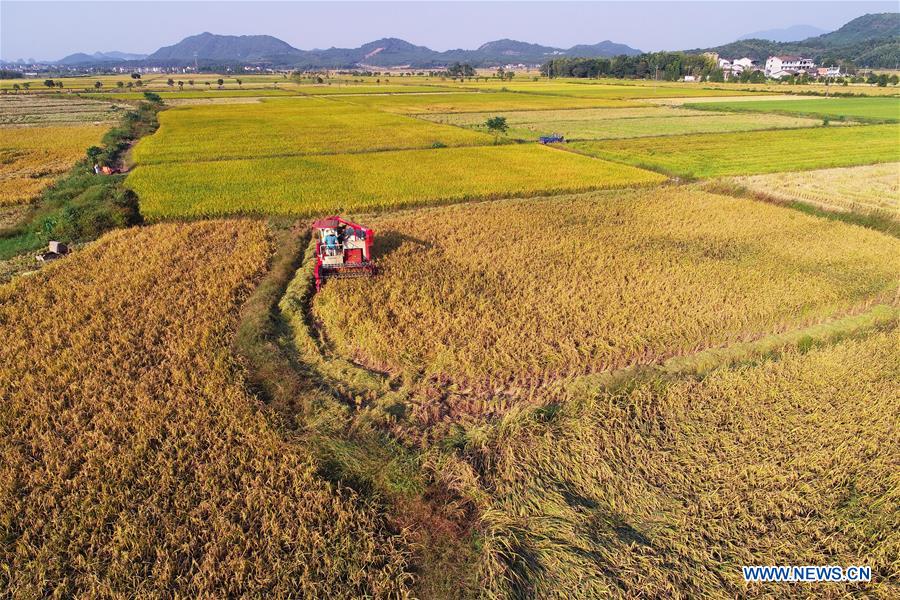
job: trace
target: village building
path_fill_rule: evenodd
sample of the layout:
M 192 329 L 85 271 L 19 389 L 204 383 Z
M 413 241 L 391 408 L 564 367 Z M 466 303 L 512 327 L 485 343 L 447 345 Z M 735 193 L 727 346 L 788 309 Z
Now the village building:
M 787 76 L 815 72 L 816 65 L 812 59 L 789 55 L 787 56 L 771 56 L 766 60 L 765 71 L 766 76 L 777 79 Z

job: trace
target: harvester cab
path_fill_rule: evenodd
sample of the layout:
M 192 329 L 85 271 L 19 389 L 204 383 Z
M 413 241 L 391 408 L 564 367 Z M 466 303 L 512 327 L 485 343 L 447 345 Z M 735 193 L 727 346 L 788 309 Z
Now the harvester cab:
M 316 236 L 316 263 L 315 272 L 316 290 L 320 289 L 325 279 L 350 278 L 372 276 L 376 272 L 372 256 L 372 250 L 374 231 L 368 228 L 346 220 L 338 216 L 332 216 L 314 222 L 312 227 Z

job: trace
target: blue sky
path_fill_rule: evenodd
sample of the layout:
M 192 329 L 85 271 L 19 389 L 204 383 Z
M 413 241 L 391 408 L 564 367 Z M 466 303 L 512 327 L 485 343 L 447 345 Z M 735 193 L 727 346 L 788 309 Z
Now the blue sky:
M 224 34 L 270 34 L 302 49 L 330 47 L 354 47 L 381 37 L 396 37 L 435 49 L 474 48 L 487 41 L 506 38 L 563 47 L 609 39 L 644 50 L 679 49 L 711 46 L 728 42 L 746 33 L 803 24 L 831 30 L 864 13 L 897 11 L 897 2 L 777 2 L 773 1 L 663 2 L 551 2 L 547 1 L 459 2 L 324 2 L 174 1 L 58 2 L 0 0 L 0 59 L 9 60 L 24 58 L 53 61 L 73 52 L 118 51 L 148 53 L 202 31 Z

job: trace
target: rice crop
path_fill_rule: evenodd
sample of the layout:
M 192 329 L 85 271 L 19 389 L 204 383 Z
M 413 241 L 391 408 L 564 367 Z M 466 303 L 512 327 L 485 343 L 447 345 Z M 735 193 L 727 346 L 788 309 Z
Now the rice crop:
M 822 127 L 802 129 L 713 134 L 698 134 L 599 142 L 576 142 L 568 146 L 590 155 L 653 169 L 684 177 L 707 177 L 725 175 L 743 175 L 849 166 L 897 161 L 899 127 L 893 124 L 845 127 Z
M 0 126 L 17 125 L 55 125 L 116 122 L 121 116 L 121 108 L 113 104 L 71 97 L 34 96 L 29 95 L 0 95 Z
M 287 100 L 272 100 L 256 104 L 243 104 L 187 106 L 170 109 L 160 114 L 160 129 L 153 135 L 142 140 L 133 151 L 133 159 L 140 164 L 146 164 L 313 154 L 325 154 L 407 148 L 426 148 L 435 145 L 449 146 L 484 145 L 493 143 L 493 136 L 377 111 L 346 103 L 312 98 L 300 98 Z
M 592 598 L 731 598 L 892 596 L 900 563 L 900 542 L 895 531 L 900 502 L 897 492 L 898 433 L 895 420 L 900 408 L 900 346 L 896 329 L 803 352 L 796 349 L 755 365 L 719 370 L 701 380 L 686 378 L 641 384 L 621 392 L 600 392 L 510 417 L 484 434 L 470 436 L 468 447 L 473 464 L 481 465 L 479 487 L 487 496 L 481 515 L 484 543 L 482 577 L 487 597 Z M 741 565 L 870 565 L 872 584 L 819 584 L 814 590 L 801 584 L 745 584 Z
M 494 92 L 470 92 L 439 94 L 432 93 L 426 94 L 377 95 L 345 97 L 344 101 L 388 112 L 410 114 L 530 110 L 542 110 L 572 108 L 611 107 L 621 107 L 634 106 L 630 101 L 613 98 L 584 98 L 498 91 Z
M 108 125 L 78 125 L 70 126 L 0 128 L 0 206 L 28 202 L 53 181 L 54 177 L 68 170 L 76 161 L 85 156 L 85 150 L 90 146 L 98 144 Z
M 819 170 L 782 174 L 733 177 L 731 181 L 751 191 L 786 202 L 798 201 L 832 211 L 881 212 L 889 214 L 896 220 L 900 220 L 900 162 L 873 165 Z
M 753 112 L 776 113 L 819 118 L 827 117 L 833 120 L 853 120 L 879 122 L 900 122 L 900 97 L 838 98 L 833 97 L 799 101 L 795 100 L 769 100 L 754 102 L 725 103 L 709 102 L 693 105 L 688 103 L 686 107 L 716 111 Z
M 166 91 L 155 89 L 148 89 L 138 92 L 102 92 L 80 94 L 85 98 L 113 101 L 120 100 L 144 100 L 144 91 L 152 91 L 157 94 L 164 100 L 214 98 L 261 97 L 297 96 L 297 92 L 286 89 L 275 89 L 270 87 L 262 89 L 212 89 L 206 90 L 185 88 L 184 91 Z
M 125 183 L 140 196 L 142 215 L 151 218 L 162 218 L 247 213 L 302 215 L 379 210 L 404 206 L 582 190 L 623 187 L 662 182 L 664 177 L 655 173 L 536 145 L 501 145 L 497 146 L 453 148 L 209 162 L 142 165 L 132 171 Z
M 687 187 L 665 187 L 543 199 L 513 200 L 402 213 L 369 221 L 375 229 L 379 274 L 374 280 L 329 282 L 315 297 L 314 315 L 337 354 L 381 371 L 414 375 L 430 382 L 451 380 L 462 385 L 528 387 L 557 377 L 615 370 L 744 341 L 814 323 L 892 299 L 897 292 L 900 263 L 900 241 L 872 231 L 812 217 L 779 206 L 711 194 Z
M 664 107 L 643 107 L 638 108 L 583 109 L 548 111 L 523 111 L 503 114 L 509 126 L 506 136 L 513 139 L 537 141 L 539 137 L 553 133 L 562 134 L 567 140 L 614 139 L 668 135 L 759 130 L 764 129 L 811 127 L 822 124 L 820 120 L 776 115 L 713 113 L 698 113 L 692 110 Z M 487 132 L 485 121 L 494 113 L 459 113 L 430 115 L 422 117 L 432 121 L 468 127 L 477 131 Z
M 556 80 L 535 82 L 525 81 L 502 82 L 496 79 L 486 81 L 465 82 L 463 86 L 468 89 L 506 90 L 520 92 L 546 94 L 585 98 L 638 99 L 676 97 L 695 97 L 741 95 L 751 93 L 731 90 L 722 90 L 687 84 L 653 85 L 651 81 L 642 85 L 629 85 L 598 83 L 587 80 L 562 82 Z
M 321 479 L 310 456 L 271 425 L 259 401 L 244 390 L 243 371 L 229 352 L 241 306 L 266 266 L 272 248 L 264 223 L 249 221 L 162 225 L 116 232 L 31 276 L 0 287 L 0 506 L 3 540 L 0 550 L 5 592 L 12 597 L 403 597 L 407 586 L 405 542 L 388 531 L 376 508 L 349 491 Z
M 386 94 L 409 93 L 436 93 L 457 91 L 453 88 L 431 85 L 399 84 L 389 82 L 380 84 L 343 84 L 299 85 L 285 85 L 286 88 L 307 95 L 335 95 L 358 94 Z

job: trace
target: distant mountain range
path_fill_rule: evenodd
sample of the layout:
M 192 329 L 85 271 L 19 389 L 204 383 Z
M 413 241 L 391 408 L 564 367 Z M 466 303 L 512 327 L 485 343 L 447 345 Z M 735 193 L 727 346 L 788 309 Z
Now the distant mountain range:
M 859 66 L 882 68 L 895 68 L 900 62 L 900 13 L 866 14 L 855 19 L 835 31 L 797 41 L 779 42 L 763 39 L 745 39 L 713 48 L 695 49 L 688 52 L 716 52 L 727 58 L 749 57 L 762 62 L 770 55 L 801 55 L 814 59 L 820 64 L 830 64 L 842 61 L 851 61 Z
M 552 57 L 565 56 L 607 57 L 618 55 L 638 55 L 640 50 L 606 40 L 593 45 L 580 45 L 564 49 L 506 39 L 489 42 L 474 50 L 457 49 L 440 52 L 395 38 L 386 38 L 367 43 L 357 48 L 339 48 L 300 50 L 277 38 L 266 35 L 248 35 L 244 36 L 218 35 L 207 32 L 188 37 L 173 45 L 164 47 L 149 55 L 126 55 L 119 53 L 72 54 L 56 62 L 62 65 L 88 65 L 102 63 L 140 61 L 148 64 L 170 66 L 193 65 L 195 60 L 201 64 L 260 64 L 301 68 L 348 68 L 364 66 L 386 67 L 391 66 L 435 67 L 457 62 L 469 63 L 474 66 L 492 66 L 514 63 L 538 64 Z
M 148 55 L 144 54 L 140 54 L 113 51 L 109 52 L 96 52 L 92 54 L 78 53 L 70 55 L 58 61 L 57 64 L 70 65 L 75 65 L 89 63 L 102 63 L 141 60 L 146 59 Z
M 774 29 L 755 32 L 741 36 L 737 40 L 758 39 L 780 42 L 788 42 L 807 39 L 827 33 L 827 31 L 810 25 L 795 25 L 790 27 L 779 29 Z
M 78 53 L 63 58 L 56 64 L 70 66 L 189 66 L 195 63 L 205 67 L 252 65 L 292 68 L 380 68 L 402 66 L 421 68 L 437 68 L 456 62 L 487 67 L 512 63 L 539 64 L 552 58 L 567 57 L 594 58 L 641 54 L 640 50 L 607 40 L 591 45 L 577 45 L 566 49 L 506 39 L 489 42 L 473 50 L 460 49 L 437 51 L 396 38 L 386 38 L 367 43 L 357 48 L 337 48 L 300 50 L 277 38 L 266 35 L 218 35 L 206 32 L 188 37 L 173 45 L 164 47 L 149 55 L 116 52 Z M 851 21 L 836 31 L 807 37 L 798 42 L 787 39 L 821 31 L 804 24 L 783 29 L 757 32 L 737 41 L 713 48 L 694 49 L 686 52 L 714 51 L 727 58 L 747 56 L 759 61 L 776 54 L 801 54 L 829 64 L 849 60 L 860 66 L 877 67 L 896 67 L 900 62 L 900 13 L 867 14 Z

